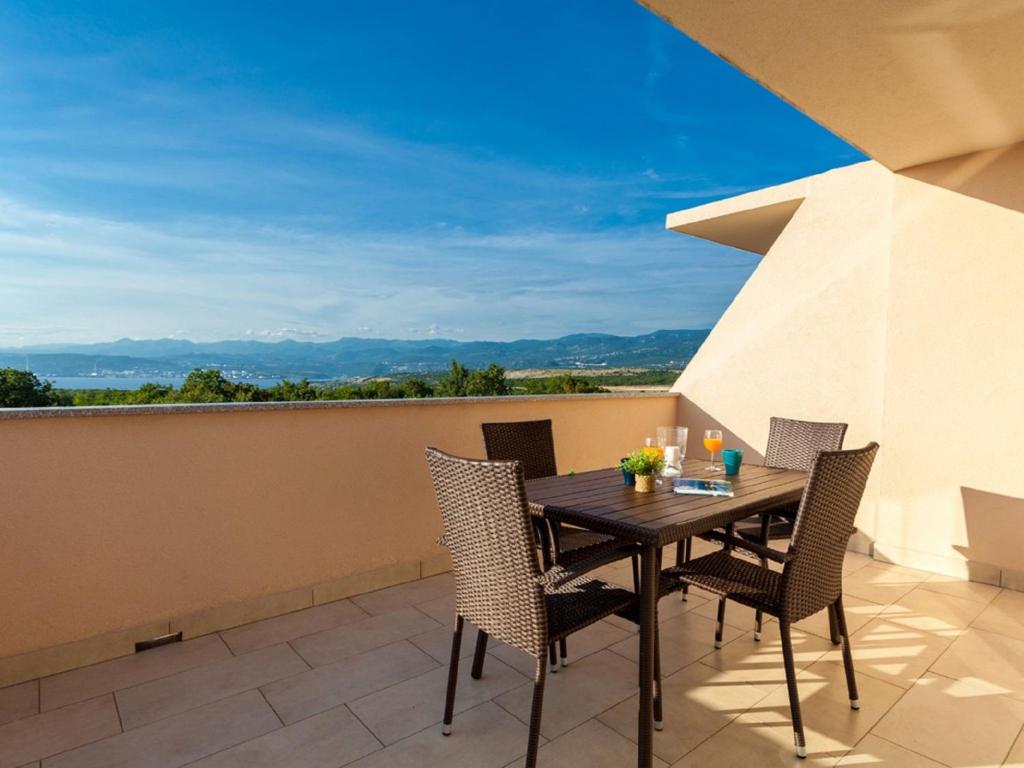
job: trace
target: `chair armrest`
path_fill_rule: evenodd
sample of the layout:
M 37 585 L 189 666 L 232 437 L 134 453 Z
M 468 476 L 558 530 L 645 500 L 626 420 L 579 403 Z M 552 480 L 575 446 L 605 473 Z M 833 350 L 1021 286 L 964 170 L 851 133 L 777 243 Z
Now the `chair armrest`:
M 741 538 L 734 535 L 730 535 L 715 531 L 711 531 L 705 534 L 706 538 L 720 542 L 728 546 L 745 550 L 769 560 L 780 563 L 785 563 L 793 559 L 795 553 L 787 552 L 782 552 Z
M 557 565 L 542 573 L 535 582 L 548 589 L 558 589 L 596 569 L 640 552 L 640 547 L 632 542 L 613 541 L 603 544 L 598 544 L 588 548 L 589 552 L 574 561 L 569 566 Z

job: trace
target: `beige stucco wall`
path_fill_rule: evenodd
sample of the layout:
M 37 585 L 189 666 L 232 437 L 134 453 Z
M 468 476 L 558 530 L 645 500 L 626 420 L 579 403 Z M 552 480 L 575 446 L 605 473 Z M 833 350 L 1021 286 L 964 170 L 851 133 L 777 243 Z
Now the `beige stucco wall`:
M 483 421 L 553 418 L 560 471 L 608 467 L 657 426 L 675 419 L 677 396 L 579 396 L 544 398 L 502 398 L 446 404 L 440 401 L 299 410 L 242 408 L 234 412 L 193 412 L 0 420 L 0 498 L 0 604 L 3 614 L 0 657 L 185 616 L 207 609 L 294 590 L 391 565 L 435 560 L 442 551 L 433 543 L 441 528 L 423 458 L 423 448 L 431 444 L 461 455 L 482 456 L 480 425 Z
M 877 556 L 911 566 L 1024 588 L 1024 473 L 1020 473 L 1019 447 L 1024 436 L 1024 412 L 1020 394 L 1024 363 L 1024 202 L 1019 180 L 1024 177 L 1024 149 L 1020 145 L 893 173 L 871 161 L 810 178 L 807 198 L 673 389 L 682 394 L 682 418 L 692 425 L 719 423 L 740 443 L 763 448 L 770 415 L 849 421 L 848 447 L 879 439 L 882 448 L 858 522 L 857 548 L 872 548 Z

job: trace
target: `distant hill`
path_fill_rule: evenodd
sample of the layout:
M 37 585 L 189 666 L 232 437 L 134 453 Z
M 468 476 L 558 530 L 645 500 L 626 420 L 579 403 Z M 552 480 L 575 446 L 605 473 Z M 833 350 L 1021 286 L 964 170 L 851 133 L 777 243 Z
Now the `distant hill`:
M 0 349 L 0 367 L 28 368 L 41 377 L 105 375 L 132 376 L 181 376 L 196 368 L 217 368 L 232 376 L 252 378 L 306 378 L 317 380 L 432 372 L 445 369 L 453 358 L 474 369 L 494 362 L 508 369 L 543 368 L 656 367 L 681 368 L 690 360 L 709 332 L 705 330 L 660 330 L 646 335 L 627 337 L 604 334 L 576 334 L 549 340 L 520 340 L 509 342 L 344 338 L 328 342 L 301 342 L 290 340 L 271 342 L 234 340 L 202 343 L 174 339 L 140 340 L 122 339 L 106 343 L 49 345 Z

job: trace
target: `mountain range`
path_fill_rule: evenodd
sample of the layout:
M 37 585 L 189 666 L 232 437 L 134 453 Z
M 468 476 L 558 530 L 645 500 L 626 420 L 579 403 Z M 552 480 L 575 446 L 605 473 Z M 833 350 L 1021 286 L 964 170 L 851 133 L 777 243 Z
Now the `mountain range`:
M 532 368 L 598 368 L 609 367 L 683 368 L 707 336 L 708 330 L 661 330 L 631 338 L 606 334 L 576 334 L 549 340 L 527 339 L 505 342 L 434 339 L 416 340 L 345 338 L 326 342 L 237 340 L 206 342 L 172 339 L 141 340 L 125 339 L 105 343 L 40 345 L 0 349 L 0 367 L 27 368 L 40 376 L 181 376 L 196 368 L 216 368 L 238 378 L 281 378 L 322 380 L 432 372 L 446 369 L 453 358 L 473 369 L 495 363 L 509 370 Z

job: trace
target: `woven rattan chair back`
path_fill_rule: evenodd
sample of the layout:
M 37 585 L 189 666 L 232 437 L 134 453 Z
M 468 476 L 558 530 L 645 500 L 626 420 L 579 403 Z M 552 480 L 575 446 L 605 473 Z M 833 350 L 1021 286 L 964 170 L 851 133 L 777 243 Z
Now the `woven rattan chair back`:
M 771 416 L 769 437 L 764 460 L 766 466 L 810 472 L 818 451 L 837 451 L 842 449 L 847 423 L 812 422 Z
M 519 461 L 522 465 L 525 480 L 557 475 L 554 444 L 551 419 L 531 421 L 492 423 L 482 423 L 482 428 L 487 459 L 497 461 Z
M 833 604 L 840 595 L 842 588 L 842 566 L 848 542 L 854 527 L 854 521 L 878 447 L 873 441 L 861 449 L 842 451 L 823 451 L 817 455 L 801 501 L 790 546 L 793 557 L 784 567 L 781 588 L 781 618 L 790 622 L 799 621 Z
M 547 618 L 543 588 L 536 582 L 541 573 L 535 553 L 535 544 L 521 466 L 518 462 L 468 460 L 452 456 L 434 448 L 427 448 L 426 456 L 443 522 L 445 540 L 451 555 L 455 582 L 456 613 L 493 637 L 537 657 L 545 654 L 547 643 Z

